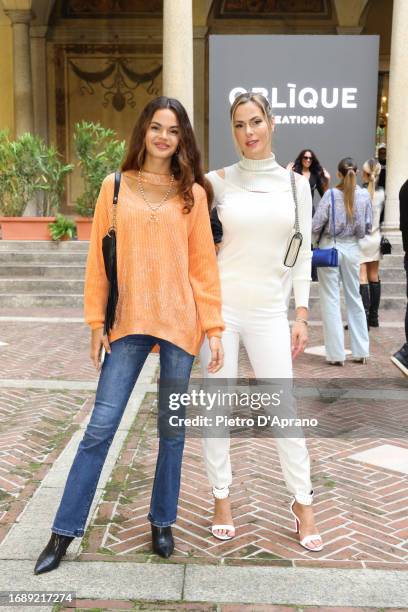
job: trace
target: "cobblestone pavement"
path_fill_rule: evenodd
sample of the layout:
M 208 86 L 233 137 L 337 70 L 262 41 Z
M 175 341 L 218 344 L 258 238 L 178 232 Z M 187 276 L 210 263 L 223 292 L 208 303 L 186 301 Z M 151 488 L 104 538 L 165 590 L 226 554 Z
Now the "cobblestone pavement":
M 353 460 L 350 455 L 387 444 L 408 450 L 408 440 L 402 436 L 374 438 L 368 435 L 358 439 L 309 439 L 308 444 L 311 456 L 317 521 L 325 542 L 324 551 L 311 555 L 298 546 L 288 508 L 290 499 L 282 478 L 275 445 L 270 438 L 233 439 L 231 450 L 234 475 L 231 501 L 238 535 L 231 541 L 223 543 L 213 538 L 209 531 L 212 503 L 202 461 L 200 440 L 188 439 L 186 443 L 179 514 L 175 529 L 176 551 L 169 563 L 355 568 L 408 569 L 408 473 Z M 94 392 L 63 387 L 73 381 L 96 384 L 97 375 L 88 357 L 89 332 L 81 322 L 3 321 L 1 328 L 0 345 L 0 491 L 1 541 L 75 430 L 93 407 Z M 84 538 L 79 560 L 162 562 L 150 554 L 150 529 L 146 519 L 157 450 L 155 430 L 155 393 L 148 393 L 123 448 L 101 502 Z M 295 376 L 300 379 L 355 379 L 356 385 L 368 381 L 389 380 L 401 389 L 407 381 L 390 362 L 389 355 L 402 345 L 403 331 L 386 312 L 382 320 L 390 324 L 370 332 L 372 358 L 367 366 L 347 362 L 343 369 L 326 365 L 323 357 L 303 354 L 295 364 Z M 225 612 L 303 610 L 297 606 L 225 605 L 183 603 L 80 600 L 76 609 L 211 610 Z M 348 419 L 374 407 L 369 400 L 356 399 L 348 403 Z M 384 401 L 384 408 L 397 419 L 405 407 L 399 400 Z M 310 325 L 310 346 L 323 345 L 321 325 Z M 253 375 L 245 350 L 240 348 L 240 377 Z M 79 310 L 46 312 L 47 317 L 81 317 Z M 353 612 L 356 608 L 306 607 L 307 611 L 328 610 Z M 0 317 L 12 317 L 21 312 L 0 311 Z M 47 381 L 61 383 L 58 389 L 47 388 Z M 201 376 L 197 359 L 192 375 Z M 23 316 L 46 316 L 34 310 Z M 360 612 L 379 610 L 375 608 L 357 608 Z M 20 381 L 28 381 L 21 390 L 18 386 Z
M 308 607 L 290 606 L 259 605 L 249 604 L 229 604 L 223 605 L 201 602 L 203 603 L 182 603 L 180 604 L 155 602 L 154 604 L 147 602 L 115 600 L 76 600 L 75 609 L 79 612 L 92 609 L 95 612 L 123 610 L 128 610 L 152 612 L 407 612 L 401 608 L 383 608 L 361 607 L 357 608 L 353 607 L 321 607 L 312 606 Z M 59 608 L 58 612 L 72 612 L 72 607 Z
M 361 439 L 310 439 L 308 443 L 312 461 L 313 484 L 316 496 L 315 508 L 319 527 L 325 542 L 324 551 L 312 555 L 298 545 L 288 508 L 290 500 L 283 481 L 276 449 L 272 439 L 233 439 L 231 449 L 234 477 L 232 504 L 238 536 L 228 542 L 221 542 L 213 538 L 209 532 L 212 503 L 201 456 L 201 440 L 189 439 L 186 443 L 178 520 L 174 531 L 177 543 L 172 562 L 282 565 L 356 568 L 371 567 L 408 569 L 408 474 L 360 463 L 349 456 L 386 444 L 408 449 L 408 441 L 402 437 L 395 439 L 374 439 L 369 435 Z M 155 395 L 151 394 L 144 403 L 113 474 L 109 487 L 87 534 L 82 558 L 100 560 L 109 555 L 110 559 L 143 561 L 150 557 L 150 531 L 146 522 L 157 448 L 155 433 Z M 405 382 L 389 361 L 388 347 L 398 342 L 401 329 L 378 329 L 372 336 L 373 358 L 366 367 L 349 362 L 344 368 L 334 368 L 325 364 L 322 357 L 304 355 L 297 362 L 295 372 L 299 378 L 317 377 L 321 379 L 339 377 L 373 379 L 372 384 L 379 378 Z M 344 401 L 350 426 L 358 421 L 362 412 L 373 410 L 373 400 Z M 404 402 L 394 401 L 389 409 L 389 416 L 397 421 L 407 410 Z M 248 377 L 252 374 L 245 351 L 241 348 L 240 375 Z M 322 344 L 322 327 L 311 327 L 311 343 Z M 200 370 L 196 361 L 193 376 L 200 376 Z M 383 402 L 377 402 L 380 411 L 384 411 Z

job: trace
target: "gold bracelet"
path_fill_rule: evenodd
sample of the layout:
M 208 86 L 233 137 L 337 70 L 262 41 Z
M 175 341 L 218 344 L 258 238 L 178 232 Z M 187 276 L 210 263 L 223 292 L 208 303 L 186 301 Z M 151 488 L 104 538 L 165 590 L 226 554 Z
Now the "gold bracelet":
M 297 322 L 301 322 L 305 324 L 307 327 L 308 325 L 308 321 L 305 319 L 298 317 L 296 317 L 295 321 Z

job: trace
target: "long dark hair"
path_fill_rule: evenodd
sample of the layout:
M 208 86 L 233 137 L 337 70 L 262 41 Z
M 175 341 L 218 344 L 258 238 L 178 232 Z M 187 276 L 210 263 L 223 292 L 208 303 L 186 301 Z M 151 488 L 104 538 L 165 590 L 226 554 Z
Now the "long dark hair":
M 312 160 L 311 164 L 309 168 L 311 173 L 316 175 L 320 181 L 323 186 L 326 186 L 328 181 L 324 173 L 323 168 L 315 154 L 314 151 L 309 148 L 306 148 L 301 151 L 296 158 L 294 162 L 293 171 L 294 171 L 302 175 L 303 171 L 302 157 L 308 152 L 312 155 Z
M 338 165 L 338 171 L 342 177 L 341 182 L 336 187 L 343 191 L 344 201 L 347 217 L 349 221 L 353 220 L 355 191 L 356 185 L 356 177 L 357 165 L 354 159 L 350 157 L 341 159 Z
M 146 154 L 145 141 L 145 135 L 156 110 L 167 109 L 173 110 L 178 120 L 180 133 L 180 139 L 178 149 L 171 159 L 171 171 L 178 182 L 180 191 L 184 201 L 184 212 L 189 214 L 194 204 L 192 188 L 195 182 L 201 185 L 206 191 L 209 210 L 213 199 L 213 192 L 210 182 L 206 179 L 202 168 L 201 157 L 187 112 L 181 103 L 177 99 L 161 96 L 150 101 L 143 109 L 133 129 L 125 159 L 122 165 L 122 171 L 142 169 Z

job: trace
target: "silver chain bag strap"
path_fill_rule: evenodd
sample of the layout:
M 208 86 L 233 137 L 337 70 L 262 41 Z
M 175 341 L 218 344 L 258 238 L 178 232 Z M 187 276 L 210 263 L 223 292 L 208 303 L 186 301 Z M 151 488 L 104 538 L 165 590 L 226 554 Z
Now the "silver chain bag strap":
M 296 186 L 294 172 L 290 170 L 290 177 L 293 197 L 295 205 L 295 221 L 292 235 L 289 239 L 288 244 L 284 258 L 283 264 L 287 267 L 293 267 L 295 264 L 303 241 L 303 237 L 299 227 L 298 204 Z

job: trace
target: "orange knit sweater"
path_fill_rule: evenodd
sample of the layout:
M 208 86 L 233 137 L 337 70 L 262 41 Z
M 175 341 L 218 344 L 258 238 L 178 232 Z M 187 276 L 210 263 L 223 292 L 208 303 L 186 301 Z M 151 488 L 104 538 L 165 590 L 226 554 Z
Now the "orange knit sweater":
M 194 205 L 190 213 L 183 213 L 183 204 L 180 194 L 167 200 L 157 213 L 158 222 L 149 221 L 151 212 L 137 189 L 137 171 L 127 171 L 122 174 L 117 210 L 117 265 L 119 293 L 115 324 L 109 335 L 110 342 L 130 334 L 145 334 L 155 336 L 169 341 L 193 355 L 197 355 L 206 332 L 208 337 L 215 335 L 220 337 L 225 326 L 221 314 L 221 295 L 217 264 L 209 217 L 205 190 L 198 184 L 193 185 Z M 85 320 L 92 329 L 103 327 L 108 288 L 102 252 L 102 240 L 111 224 L 113 205 L 114 174 L 110 174 L 103 181 L 95 209 L 85 276 L 84 309 Z M 143 173 L 147 180 L 154 182 L 160 175 Z

